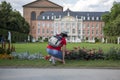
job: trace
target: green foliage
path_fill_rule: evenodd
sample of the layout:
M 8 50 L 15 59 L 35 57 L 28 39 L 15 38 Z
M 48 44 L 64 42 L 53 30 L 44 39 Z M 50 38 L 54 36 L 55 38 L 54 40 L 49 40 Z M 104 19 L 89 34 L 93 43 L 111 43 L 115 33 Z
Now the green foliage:
M 21 33 L 13 31 L 11 31 L 11 39 L 12 43 L 19 42 L 24 42 L 26 40 L 27 42 L 28 34 Z M 7 42 L 8 36 L 8 30 L 2 29 L 0 27 L 0 35 L 1 33 L 4 37 Z
M 45 37 L 44 42 L 48 42 L 48 38 L 46 38 Z
M 117 37 L 113 37 L 115 36 L 111 37 L 107 37 L 108 44 L 109 43 L 113 43 L 117 44 Z
M 110 48 L 110 49 L 107 54 L 107 57 L 106 58 L 110 60 L 120 60 L 120 49 L 119 48 L 115 48 L 114 47 Z
M 0 54 L 6 53 L 5 52 L 5 51 L 1 46 L 0 48 Z
M 95 40 L 95 44 L 97 42 L 101 42 L 100 41 L 96 36 Z
M 109 13 L 102 16 L 102 18 L 105 23 L 104 30 L 103 28 L 105 36 L 111 37 L 116 36 L 120 36 L 120 2 L 114 2 L 113 7 L 112 7 L 110 12 Z
M 6 1 L 2 1 L 4 2 L 1 2 L 0 7 L 1 5 L 0 16 L 0 28 L 5 29 L 11 31 L 16 31 L 21 33 L 25 33 L 28 34 L 29 32 L 29 25 L 21 15 L 18 11 L 15 10 L 13 11 L 11 6 L 9 2 L 8 4 Z
M 1 46 L 0 49 L 0 54 L 6 54 L 4 53 L 11 54 L 11 49 L 3 49 Z

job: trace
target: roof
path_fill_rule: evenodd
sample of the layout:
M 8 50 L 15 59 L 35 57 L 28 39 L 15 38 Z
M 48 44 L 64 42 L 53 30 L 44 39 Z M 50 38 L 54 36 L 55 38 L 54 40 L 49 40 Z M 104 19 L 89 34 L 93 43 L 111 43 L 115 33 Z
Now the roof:
M 38 18 L 36 19 L 41 20 L 48 20 L 47 18 L 49 15 L 49 20 L 54 20 L 51 18 L 54 16 L 57 18 L 62 17 L 60 18 L 67 16 L 69 12 L 69 15 L 75 17 L 76 18 L 77 17 L 79 19 L 84 17 L 85 19 L 83 20 L 88 20 L 87 17 L 89 17 L 91 21 L 92 17 L 96 18 L 97 17 L 101 18 L 103 14 L 109 13 L 107 12 L 82 12 L 80 11 L 74 12 L 68 9 L 65 11 L 47 11 L 38 16 Z M 45 18 L 46 19 L 43 19 L 43 15 Z M 101 20 L 100 18 L 99 20 Z M 94 20 L 95 20 L 95 19 L 94 18 Z
M 48 0 L 36 0 L 36 1 L 29 3 L 25 5 L 22 6 L 25 7 L 33 7 L 38 8 L 43 7 L 41 8 L 45 7 L 49 8 L 47 7 L 52 8 L 50 7 L 59 8 L 61 7 L 62 9 L 63 7 Z

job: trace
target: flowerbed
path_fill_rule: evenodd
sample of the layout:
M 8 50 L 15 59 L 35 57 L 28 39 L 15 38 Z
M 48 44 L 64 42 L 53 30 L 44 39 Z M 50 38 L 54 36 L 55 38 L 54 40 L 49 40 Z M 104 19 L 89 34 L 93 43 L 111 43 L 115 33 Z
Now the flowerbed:
M 75 59 L 80 60 L 98 60 L 99 59 L 106 60 L 104 59 L 109 60 L 120 60 L 120 49 L 116 48 L 110 48 L 110 50 L 105 54 L 102 49 L 97 49 L 99 50 L 95 49 L 87 49 L 83 47 L 83 48 L 78 47 L 74 47 L 74 49 L 72 50 L 67 50 L 65 54 L 65 58 L 69 60 L 77 60 Z

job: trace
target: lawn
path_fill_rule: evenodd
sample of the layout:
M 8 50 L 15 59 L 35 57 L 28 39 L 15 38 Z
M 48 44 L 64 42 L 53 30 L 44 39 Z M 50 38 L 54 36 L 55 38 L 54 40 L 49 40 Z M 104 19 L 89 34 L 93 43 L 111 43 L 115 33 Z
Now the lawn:
M 15 43 L 17 44 L 12 44 L 15 46 L 16 50 L 16 52 L 19 52 L 17 53 L 22 52 L 26 52 L 27 51 L 31 53 L 36 53 L 40 52 L 44 55 L 47 55 L 46 49 L 47 43 Z M 120 48 L 120 45 L 118 44 L 109 44 L 95 43 L 67 43 L 67 49 L 70 50 L 74 48 L 72 47 L 76 47 L 80 46 L 81 48 L 84 47 L 88 49 L 94 49 L 92 48 L 97 49 L 102 48 L 105 53 L 112 47 Z
M 28 67 L 37 68 L 35 67 L 40 68 L 53 68 L 51 67 L 56 68 L 82 68 L 80 67 L 87 68 L 97 68 L 95 67 L 100 68 L 120 68 L 120 61 L 118 60 L 92 60 L 87 61 L 85 60 L 66 60 L 66 64 L 64 65 L 60 64 L 62 63 L 57 62 L 56 66 L 52 65 L 49 61 L 41 59 L 37 60 L 24 60 L 14 59 L 10 60 L 6 59 L 1 59 L 0 62 L 0 67 Z M 16 44 L 12 44 L 15 46 L 17 54 L 18 53 L 25 52 L 27 51 L 31 53 L 32 54 L 40 52 L 44 55 L 47 55 L 46 49 L 47 43 L 14 43 Z M 72 49 L 74 48 L 72 47 L 76 47 L 80 46 L 81 48 L 84 47 L 88 49 L 93 49 L 93 48 L 97 49 L 102 48 L 105 53 L 112 47 L 120 48 L 120 45 L 116 44 L 109 44 L 93 43 L 68 43 L 67 45 L 67 49 L 71 50 Z
M 117 69 L 115 68 L 120 69 L 120 61 L 116 60 L 117 61 L 109 60 L 88 60 L 90 61 L 82 60 L 66 60 L 66 64 L 64 64 L 64 65 L 58 62 L 57 61 L 56 65 L 51 64 L 49 61 L 45 60 L 23 60 L 14 59 L 10 60 L 0 60 L 0 67 L 3 68 L 7 67 L 8 68 L 108 68 Z

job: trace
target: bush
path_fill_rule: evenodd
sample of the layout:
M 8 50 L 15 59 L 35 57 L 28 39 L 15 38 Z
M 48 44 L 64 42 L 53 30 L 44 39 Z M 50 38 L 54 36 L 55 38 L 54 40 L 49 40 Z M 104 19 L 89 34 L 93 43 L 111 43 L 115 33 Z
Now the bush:
M 13 31 L 11 31 L 11 39 L 12 43 L 19 42 L 25 42 L 23 41 L 27 40 L 28 36 L 28 34 L 21 33 Z M 2 34 L 7 42 L 8 34 L 8 30 L 2 29 L 0 27 L 0 34 L 1 36 Z
M 97 38 L 95 38 L 95 43 L 99 42 L 101 41 Z
M 4 50 L 1 46 L 0 49 L 0 54 L 6 53 L 5 52 L 5 48 Z
M 45 37 L 44 42 L 48 42 L 48 38 L 46 38 Z
M 111 60 L 120 60 L 120 49 L 116 48 L 112 47 L 114 48 L 109 48 L 111 49 L 107 52 L 106 59 Z

